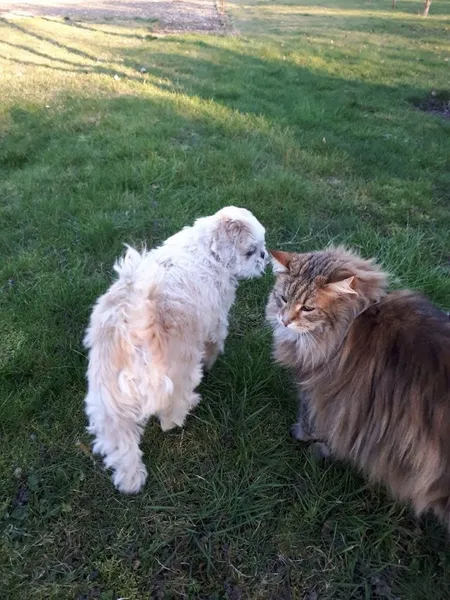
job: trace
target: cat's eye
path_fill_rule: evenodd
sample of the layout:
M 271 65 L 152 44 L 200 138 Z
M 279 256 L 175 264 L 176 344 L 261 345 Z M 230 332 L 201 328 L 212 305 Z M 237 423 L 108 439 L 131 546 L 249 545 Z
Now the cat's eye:
M 286 303 L 287 303 L 287 300 L 285 296 L 283 295 L 280 296 L 280 297 L 283 302 Z
M 310 312 L 314 310 L 314 307 L 310 307 L 310 306 L 303 305 L 302 307 L 301 305 L 301 311 L 308 312 Z

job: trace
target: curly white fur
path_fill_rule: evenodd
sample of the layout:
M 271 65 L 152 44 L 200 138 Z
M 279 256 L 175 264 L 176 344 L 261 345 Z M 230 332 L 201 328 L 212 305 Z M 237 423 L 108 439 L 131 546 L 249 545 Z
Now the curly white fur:
M 204 365 L 208 370 L 223 349 L 228 327 L 228 314 L 234 300 L 238 280 L 261 275 L 267 263 L 267 253 L 264 246 L 265 229 L 247 209 L 227 207 L 212 216 L 201 218 L 170 238 L 158 248 L 140 253 L 131 248 L 114 266 L 119 278 L 95 304 L 85 339 L 85 346 L 89 349 L 88 392 L 85 401 L 90 433 L 94 435 L 94 451 L 104 456 L 105 467 L 113 469 L 113 482 L 121 492 L 136 493 L 144 486 L 147 475 L 139 445 L 142 429 L 150 416 L 157 416 L 164 431 L 183 424 L 188 411 L 199 403 L 200 397 L 195 391 L 202 378 Z

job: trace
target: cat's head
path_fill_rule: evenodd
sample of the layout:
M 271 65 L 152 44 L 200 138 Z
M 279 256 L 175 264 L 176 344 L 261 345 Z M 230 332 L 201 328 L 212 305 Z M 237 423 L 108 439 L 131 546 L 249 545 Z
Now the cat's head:
M 277 277 L 267 308 L 267 316 L 273 325 L 279 325 L 299 334 L 323 331 L 333 327 L 343 320 L 347 321 L 357 316 L 362 310 L 375 303 L 386 293 L 387 277 L 372 260 L 365 260 L 343 248 L 338 248 L 325 251 L 301 254 L 291 253 L 275 250 L 271 251 L 273 270 Z

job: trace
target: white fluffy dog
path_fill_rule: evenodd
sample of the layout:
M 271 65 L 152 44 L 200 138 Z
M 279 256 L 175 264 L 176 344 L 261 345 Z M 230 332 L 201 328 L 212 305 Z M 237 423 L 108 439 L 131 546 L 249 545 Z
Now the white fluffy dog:
M 161 247 L 140 253 L 130 247 L 114 268 L 120 277 L 95 304 L 85 339 L 85 346 L 89 349 L 88 392 L 85 402 L 89 425 L 88 430 L 95 436 L 94 451 L 104 456 L 105 467 L 114 469 L 113 482 L 121 492 L 136 493 L 144 486 L 147 475 L 139 445 L 141 433 L 148 418 L 154 415 L 158 417 L 163 431 L 182 425 L 188 412 L 199 403 L 200 397 L 195 391 L 202 378 L 202 366 L 209 370 L 223 349 L 228 327 L 228 314 L 234 300 L 238 280 L 261 275 L 267 263 L 263 226 L 248 210 L 228 206 L 212 216 L 201 218 L 170 238 Z

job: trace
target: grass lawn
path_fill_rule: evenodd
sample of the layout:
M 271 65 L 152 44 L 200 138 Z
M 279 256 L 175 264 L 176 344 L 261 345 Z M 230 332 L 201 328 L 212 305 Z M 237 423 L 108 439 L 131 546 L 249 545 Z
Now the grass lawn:
M 272 275 L 241 285 L 225 354 L 201 386 L 202 403 L 181 429 L 163 435 L 155 421 L 148 425 L 143 444 L 149 476 L 144 493 L 132 498 L 115 493 L 109 476 L 90 455 L 83 408 L 86 360 L 81 341 L 93 301 L 111 283 L 113 262 L 126 243 L 155 245 L 193 219 L 232 203 L 252 209 L 268 229 L 268 246 L 302 251 L 341 241 L 377 257 L 395 276 L 394 285 L 424 290 L 437 304 L 450 309 L 450 121 L 418 110 L 414 104 L 432 91 L 448 90 L 450 78 L 450 3 L 434 0 L 428 20 L 419 16 L 420 1 L 400 0 L 396 11 L 390 11 L 390 0 L 330 0 L 303 5 L 292 1 L 237 0 L 226 7 L 238 36 L 152 36 L 151 23 L 126 24 L 59 21 L 37 18 L 0 20 L 0 575 L 2 600 L 126 599 L 291 600 L 357 599 L 446 600 L 450 597 L 450 547 L 441 528 L 431 517 L 417 522 L 407 508 L 394 503 L 346 465 L 316 465 L 305 448 L 291 440 L 288 432 L 296 411 L 295 394 L 286 374 L 270 362 L 270 334 L 262 317 Z

